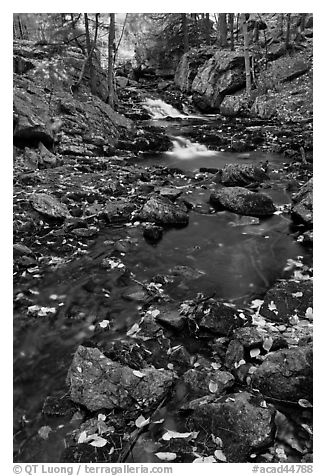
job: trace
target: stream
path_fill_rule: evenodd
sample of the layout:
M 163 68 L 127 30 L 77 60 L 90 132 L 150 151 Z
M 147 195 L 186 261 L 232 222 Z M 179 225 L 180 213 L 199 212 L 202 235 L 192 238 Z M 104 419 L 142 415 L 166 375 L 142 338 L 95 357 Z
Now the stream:
M 167 152 L 141 155 L 133 160 L 143 166 L 157 166 L 176 167 L 184 171 L 176 186 L 185 191 L 190 201 L 195 198 L 197 204 L 189 214 L 189 225 L 184 228 L 167 230 L 158 244 L 152 245 L 143 240 L 140 228 L 136 226 L 115 226 L 102 229 L 85 254 L 45 274 L 33 288 L 38 294 L 38 304 L 44 306 L 59 305 L 60 309 L 55 322 L 47 320 L 34 326 L 21 329 L 15 339 L 14 397 L 16 410 L 22 419 L 32 422 L 16 434 L 17 445 L 20 449 L 17 459 L 24 462 L 59 462 L 66 433 L 79 425 L 66 416 L 46 417 L 41 412 L 45 397 L 65 391 L 65 378 L 74 353 L 78 345 L 93 334 L 98 321 L 105 319 L 112 321 L 112 340 L 120 339 L 139 318 L 139 302 L 129 299 L 130 283 L 124 276 L 122 268 L 109 275 L 101 264 L 118 240 L 129 246 L 127 251 L 115 249 L 114 253 L 134 275 L 137 281 L 152 281 L 154 277 L 170 275 L 174 277 L 164 288 L 165 293 L 177 301 L 193 298 L 198 292 L 246 306 L 251 300 L 262 296 L 278 279 L 288 277 L 287 261 L 301 256 L 304 263 L 311 265 L 313 253 L 299 244 L 291 233 L 291 221 L 287 215 L 275 214 L 271 218 L 256 220 L 246 219 L 239 220 L 239 216 L 228 211 L 215 213 L 207 203 L 210 192 L 210 187 L 190 190 L 189 172 L 195 177 L 200 168 L 220 168 L 229 163 L 244 163 L 257 164 L 268 161 L 270 172 L 269 188 L 262 190 L 279 206 L 291 204 L 291 195 L 286 190 L 285 183 L 287 163 L 283 156 L 259 152 L 239 153 L 211 150 L 189 138 L 189 130 L 204 121 L 215 127 L 216 117 L 187 116 L 159 100 L 148 100 L 145 106 L 154 118 L 149 123 L 165 128 L 173 143 L 173 149 Z M 42 442 L 36 437 L 38 429 L 46 425 L 59 429 Z M 149 456 L 141 456 L 140 450 L 136 448 L 137 462 L 148 461 Z

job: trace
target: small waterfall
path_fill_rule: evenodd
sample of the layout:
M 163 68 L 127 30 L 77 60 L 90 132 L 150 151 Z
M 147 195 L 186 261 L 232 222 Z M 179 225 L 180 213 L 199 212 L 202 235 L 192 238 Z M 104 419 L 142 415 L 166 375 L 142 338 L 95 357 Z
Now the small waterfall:
M 173 149 L 165 154 L 176 156 L 181 159 L 189 159 L 200 156 L 210 156 L 215 155 L 218 153 L 215 151 L 208 150 L 206 146 L 196 142 L 192 142 L 188 139 L 181 136 L 173 137 L 172 144 L 173 142 Z
M 160 99 L 154 99 L 146 98 L 146 99 L 143 105 L 146 110 L 152 115 L 153 119 L 163 119 L 167 117 L 176 118 L 184 118 L 189 117 L 181 113 L 170 105 L 166 103 Z

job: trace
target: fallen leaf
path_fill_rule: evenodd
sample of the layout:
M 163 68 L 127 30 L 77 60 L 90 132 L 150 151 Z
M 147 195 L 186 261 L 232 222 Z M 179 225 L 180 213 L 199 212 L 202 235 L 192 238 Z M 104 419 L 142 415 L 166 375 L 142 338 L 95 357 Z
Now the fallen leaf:
M 43 426 L 38 430 L 38 434 L 41 438 L 45 440 L 48 439 L 49 434 L 52 430 L 52 428 L 48 426 Z
M 255 348 L 250 350 L 250 354 L 251 358 L 253 358 L 257 357 L 260 353 L 260 349 L 259 348 Z
M 91 446 L 98 447 L 103 447 L 107 444 L 107 440 L 99 436 L 97 436 L 89 443 Z
M 105 328 L 110 327 L 110 322 L 108 320 L 104 320 L 100 322 L 99 325 L 101 328 Z
M 226 462 L 227 461 L 226 457 L 222 451 L 221 449 L 217 449 L 216 451 L 215 449 L 214 455 L 217 460 Z
M 312 307 L 308 307 L 306 310 L 306 311 L 305 315 L 306 319 L 313 320 L 313 311 Z
M 181 433 L 170 430 L 168 430 L 162 437 L 163 440 L 168 441 L 175 438 L 187 438 L 192 437 L 192 439 L 193 439 L 197 438 L 198 434 L 198 432 L 191 432 Z
M 192 463 L 215 463 L 217 462 L 214 456 L 209 456 L 207 457 L 199 457 L 192 461 Z
M 303 295 L 303 293 L 301 292 L 295 292 L 297 293 L 292 293 L 292 296 L 295 297 L 302 297 Z
M 142 428 L 150 423 L 150 418 L 146 419 L 145 420 L 144 416 L 141 415 L 136 419 L 135 424 L 137 428 Z
M 268 353 L 272 347 L 273 343 L 273 338 L 269 336 L 270 337 L 266 337 L 263 342 L 263 346 L 262 344 L 263 349 L 267 351 Z
M 312 408 L 313 406 L 308 400 L 304 399 L 299 399 L 298 402 L 299 405 L 304 408 Z
M 161 460 L 164 461 L 172 461 L 176 459 L 177 458 L 177 454 L 176 453 L 168 452 L 157 452 L 159 453 L 155 453 L 156 457 Z
M 209 391 L 212 393 L 216 393 L 216 392 L 218 389 L 218 384 L 216 382 L 210 381 L 209 384 Z
M 143 374 L 143 373 L 139 371 L 133 370 L 133 374 L 138 377 L 141 378 L 145 376 L 145 374 Z

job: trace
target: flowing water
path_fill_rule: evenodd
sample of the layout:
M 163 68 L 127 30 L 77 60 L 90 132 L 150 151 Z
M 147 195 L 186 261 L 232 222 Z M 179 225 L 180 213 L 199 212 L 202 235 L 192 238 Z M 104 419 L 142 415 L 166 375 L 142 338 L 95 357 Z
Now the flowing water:
M 138 304 L 125 299 L 124 294 L 131 285 L 119 270 L 109 276 L 100 266 L 100 261 L 108 255 L 108 241 L 127 240 L 131 243 L 131 251 L 124 256 L 123 261 L 139 281 L 150 280 L 157 275 L 173 275 L 173 283 L 167 284 L 166 291 L 171 297 L 180 300 L 193 297 L 200 292 L 239 303 L 248 303 L 254 296 L 260 296 L 280 278 L 288 276 L 285 267 L 288 259 L 302 255 L 308 264 L 311 260 L 311 253 L 297 243 L 291 234 L 291 222 L 286 215 L 274 215 L 255 224 L 240 224 L 238 216 L 229 212 L 211 213 L 207 204 L 209 189 L 200 188 L 188 194 L 201 203 L 190 214 L 189 226 L 181 229 L 171 229 L 165 232 L 162 240 L 154 247 L 143 240 L 139 227 L 103 229 L 85 257 L 81 257 L 70 264 L 45 275 L 39 286 L 39 305 L 49 306 L 54 294 L 62 298 L 62 316 L 71 314 L 70 324 L 59 316 L 56 324 L 40 323 L 17 336 L 15 376 L 15 400 L 17 406 L 26 419 L 36 419 L 25 436 L 25 446 L 19 458 L 25 462 L 57 462 L 64 447 L 64 434 L 75 425 L 63 417 L 48 419 L 40 414 L 45 397 L 65 389 L 65 377 L 74 352 L 78 344 L 91 335 L 96 321 L 107 318 L 113 320 L 112 339 L 120 338 L 139 317 Z M 183 129 L 191 127 L 191 123 L 200 119 L 182 114 L 162 101 L 148 100 L 146 106 L 153 116 L 153 122 L 165 128 L 173 141 L 173 149 L 165 153 L 144 156 L 138 159 L 144 165 L 161 165 L 177 167 L 185 171 L 195 171 L 202 167 L 219 168 L 228 163 L 257 163 L 268 160 L 272 169 L 270 185 L 264 192 L 273 198 L 275 204 L 282 205 L 290 203 L 291 199 L 284 186 L 283 157 L 255 152 L 240 154 L 209 150 L 204 145 L 191 141 L 182 135 Z M 47 424 L 59 426 L 64 425 L 62 431 L 56 432 L 40 446 L 39 439 L 33 439 L 39 427 Z M 180 188 L 187 186 L 187 178 L 180 177 Z M 202 117 L 205 122 L 215 119 Z

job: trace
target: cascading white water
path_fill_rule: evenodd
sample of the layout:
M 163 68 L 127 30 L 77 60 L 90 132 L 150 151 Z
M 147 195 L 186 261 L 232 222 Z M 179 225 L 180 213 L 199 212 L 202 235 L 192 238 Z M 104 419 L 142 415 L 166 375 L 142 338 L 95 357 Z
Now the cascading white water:
M 143 105 L 145 109 L 149 112 L 154 119 L 163 119 L 167 117 L 178 118 L 184 118 L 188 117 L 180 112 L 172 106 L 166 103 L 160 99 L 154 99 L 146 98 L 146 99 Z
M 189 159 L 200 156 L 210 156 L 218 154 L 216 151 L 212 151 L 207 149 L 205 145 L 196 142 L 192 142 L 188 139 L 181 136 L 173 137 L 172 144 L 173 142 L 173 149 L 165 154 L 176 156 L 181 159 Z

